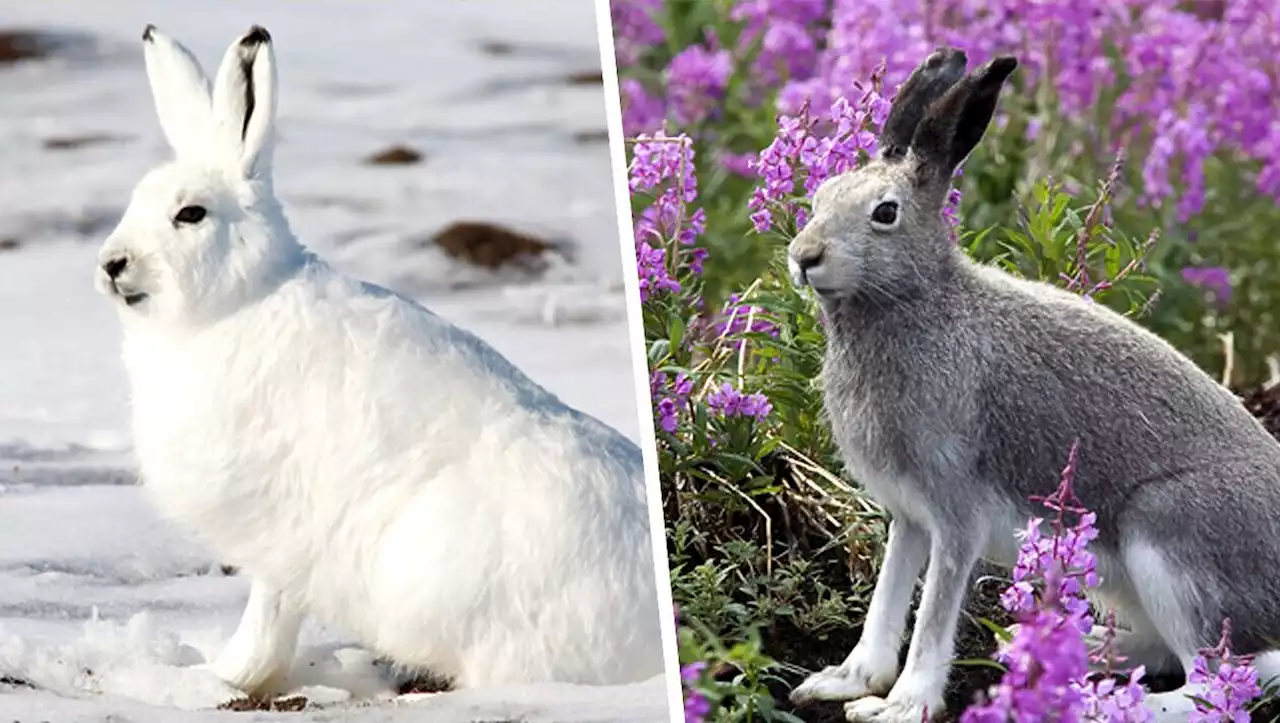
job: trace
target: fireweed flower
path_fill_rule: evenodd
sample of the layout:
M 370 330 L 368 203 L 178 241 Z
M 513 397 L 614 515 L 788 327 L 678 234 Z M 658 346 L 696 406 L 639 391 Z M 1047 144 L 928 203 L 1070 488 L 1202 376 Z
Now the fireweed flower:
M 684 697 L 685 723 L 702 723 L 710 712 L 711 708 L 710 702 L 695 686 L 701 679 L 707 667 L 707 663 L 703 661 L 696 661 L 682 666 L 680 672 Z
M 736 175 L 748 178 L 755 178 L 754 165 L 757 155 L 753 153 L 742 154 L 722 151 L 718 158 L 722 166 Z
M 772 412 L 772 405 L 764 394 L 758 392 L 746 396 L 727 381 L 719 389 L 708 394 L 706 398 L 707 407 L 726 418 L 745 417 L 762 421 Z
M 795 117 L 806 102 L 812 109 L 826 108 L 838 97 L 858 98 L 853 79 L 864 78 L 883 62 L 886 88 L 902 83 L 919 60 L 943 42 L 966 50 L 972 68 L 998 53 L 1017 52 L 1026 87 L 1048 86 L 1056 109 L 1067 121 L 1086 126 L 1096 123 L 1096 109 L 1106 93 L 1116 92 L 1110 130 L 1150 129 L 1151 155 L 1142 170 L 1146 183 L 1141 195 L 1149 203 L 1171 203 L 1182 220 L 1199 213 L 1205 201 L 1204 161 L 1221 150 L 1241 154 L 1261 166 L 1255 180 L 1259 192 L 1280 200 L 1280 127 L 1273 98 L 1280 94 L 1280 78 L 1269 70 L 1280 51 L 1280 33 L 1275 32 L 1273 0 L 1241 0 L 1223 4 L 1217 17 L 1182 3 L 1097 0 L 950 0 L 944 4 L 890 0 L 830 0 L 824 3 L 777 0 L 743 0 L 733 5 L 732 16 L 744 25 L 740 38 L 760 49 L 746 82 L 782 83 L 773 99 L 780 114 Z M 819 45 L 816 56 L 794 31 L 802 27 Z M 1180 179 L 1176 190 L 1168 180 L 1170 175 Z M 767 225 L 766 214 L 759 214 L 758 225 Z M 774 39 L 765 35 L 772 23 Z
M 693 388 L 693 381 L 683 373 L 677 374 L 673 384 L 668 386 L 668 376 L 660 371 L 656 371 L 651 375 L 650 384 L 651 394 L 659 428 L 668 433 L 674 433 L 678 427 L 680 411 L 686 407 L 688 398 Z
M 739 52 L 743 51 L 758 41 L 762 47 L 756 59 L 753 76 L 768 84 L 778 83 L 780 69 L 786 77 L 809 77 L 816 69 L 817 51 L 815 38 L 821 34 L 814 26 L 827 14 L 827 0 L 739 0 L 731 10 L 730 19 L 743 23 L 743 29 L 739 37 Z
M 1248 705 L 1263 693 L 1257 679 L 1257 671 L 1250 664 L 1250 658 L 1246 656 L 1234 656 L 1230 650 L 1230 620 L 1224 620 L 1220 642 L 1215 648 L 1204 650 L 1194 659 L 1192 668 L 1187 677 L 1188 683 L 1205 685 L 1204 691 L 1199 695 L 1207 704 L 1196 703 L 1196 712 L 1189 718 L 1192 723 L 1227 721 L 1246 723 L 1251 719 L 1247 709 Z M 1218 663 L 1216 672 L 1210 672 L 1210 659 L 1216 659 Z
M 696 44 L 686 48 L 672 58 L 664 73 L 664 77 L 674 118 L 682 124 L 691 125 L 702 122 L 721 106 L 733 63 L 730 53 L 726 50 L 711 50 Z
M 665 41 L 665 35 L 655 19 L 655 15 L 661 10 L 663 0 L 615 0 L 610 5 L 617 63 L 622 67 L 633 66 L 646 50 Z
M 774 337 L 778 337 L 778 329 L 769 319 L 765 310 L 761 308 L 739 303 L 741 297 L 737 294 L 731 294 L 728 300 L 722 320 L 713 327 L 712 334 L 715 338 L 727 336 L 735 336 L 750 332 L 755 333 L 767 333 Z
M 1208 290 L 1216 303 L 1220 305 L 1224 305 L 1229 302 L 1232 294 L 1232 285 L 1228 269 L 1221 267 L 1187 267 L 1182 270 L 1182 278 L 1189 284 Z
M 755 189 L 748 203 L 750 218 L 756 231 L 763 234 L 775 225 L 775 212 L 794 218 L 797 230 L 807 223 L 805 208 L 795 201 L 798 181 L 802 178 L 805 196 L 811 198 L 825 180 L 856 168 L 862 158 L 875 155 L 878 144 L 877 135 L 891 112 L 891 102 L 879 92 L 883 67 L 874 71 L 866 87 L 858 86 L 857 102 L 853 103 L 843 96 L 837 98 L 824 116 L 812 116 L 806 104 L 796 116 L 779 115 L 777 133 L 772 143 L 762 151 L 751 166 L 764 184 Z M 958 208 L 962 197 L 960 190 L 952 188 L 949 192 L 941 214 L 953 229 L 959 224 Z M 962 170 L 958 168 L 955 175 L 960 177 Z
M 707 250 L 693 247 L 698 237 L 705 229 L 705 214 L 702 209 L 690 209 L 688 205 L 697 199 L 697 187 L 692 140 L 685 135 L 668 136 L 660 130 L 652 135 L 639 135 L 632 150 L 632 160 L 628 170 L 631 194 L 655 192 L 654 202 L 634 218 L 637 264 L 642 302 L 657 294 L 679 292 L 681 288 L 676 276 L 682 269 L 699 275 Z
M 651 95 L 640 81 L 633 78 L 625 78 L 620 80 L 619 86 L 623 117 L 624 133 L 630 137 L 645 132 L 653 131 L 661 127 L 666 111 L 665 105 L 662 99 Z
M 989 691 L 985 702 L 969 707 L 960 719 L 965 723 L 1056 720 L 1069 721 L 1087 720 L 1116 722 L 1152 720 L 1152 713 L 1143 706 L 1144 692 L 1139 683 L 1144 671 L 1135 669 L 1128 684 L 1120 685 L 1113 680 L 1093 682 L 1087 680 L 1090 655 L 1084 636 L 1094 625 L 1083 587 L 1097 585 L 1096 560 L 1086 547 L 1097 535 L 1095 515 L 1082 508 L 1071 490 L 1077 465 L 1078 445 L 1073 445 L 1057 491 L 1038 501 L 1055 513 L 1046 535 L 1044 519 L 1033 518 L 1022 533 L 1018 560 L 1012 572 L 1013 583 L 1000 598 L 1003 606 L 1018 617 L 1020 624 L 1010 643 L 996 655 L 1008 668 L 1000 683 Z M 1040 581 L 1039 593 L 1032 581 Z

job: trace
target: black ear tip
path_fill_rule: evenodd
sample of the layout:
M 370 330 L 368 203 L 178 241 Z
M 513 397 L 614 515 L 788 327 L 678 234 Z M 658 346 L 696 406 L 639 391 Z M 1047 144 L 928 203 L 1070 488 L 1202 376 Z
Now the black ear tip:
M 142 35 L 142 40 L 150 42 L 153 38 L 153 34 L 157 27 L 153 24 L 147 24 Z
M 991 80 L 1001 82 L 1007 78 L 1018 66 L 1018 62 L 1016 58 L 1011 56 L 1001 56 L 989 61 L 985 75 Z
M 270 43 L 271 39 L 269 32 L 261 26 L 255 24 L 241 40 L 241 45 L 246 46 L 253 46 Z
M 967 56 L 961 49 L 949 46 L 938 46 L 926 59 L 923 64 L 924 68 L 931 70 L 942 68 L 958 68 L 963 69 L 967 63 Z

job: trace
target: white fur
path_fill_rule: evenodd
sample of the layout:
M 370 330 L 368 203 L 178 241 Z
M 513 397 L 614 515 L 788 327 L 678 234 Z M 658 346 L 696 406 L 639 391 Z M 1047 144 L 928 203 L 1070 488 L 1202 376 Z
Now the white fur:
M 814 700 L 847 700 L 888 693 L 898 678 L 899 670 L 898 655 L 916 580 L 928 557 L 929 541 L 927 534 L 922 528 L 902 518 L 895 518 L 891 523 L 881 575 L 874 589 L 863 628 L 865 632 L 841 666 L 832 666 L 809 677 L 791 693 L 794 703 L 802 703 Z
M 271 190 L 270 169 L 276 90 L 271 44 L 231 45 L 211 94 L 193 59 L 180 45 L 152 30 L 146 52 L 160 118 L 178 158 L 143 178 L 121 223 L 102 248 L 101 262 L 124 259 L 128 265 L 113 281 L 99 268 L 95 285 L 117 302 L 125 331 L 124 359 L 131 380 L 135 445 L 144 485 L 161 513 L 185 525 L 255 581 L 240 628 L 212 669 L 246 691 L 268 689 L 288 671 L 302 614 L 313 613 L 402 665 L 424 667 L 462 687 L 547 681 L 613 683 L 646 679 L 663 670 L 659 618 L 641 458 L 637 447 L 609 427 L 562 404 L 480 340 L 393 293 L 342 276 L 297 243 Z M 208 208 L 204 221 L 176 224 L 177 210 L 192 203 Z M 246 123 L 243 92 L 252 76 L 256 108 Z M 127 294 L 148 295 L 133 306 L 122 301 Z

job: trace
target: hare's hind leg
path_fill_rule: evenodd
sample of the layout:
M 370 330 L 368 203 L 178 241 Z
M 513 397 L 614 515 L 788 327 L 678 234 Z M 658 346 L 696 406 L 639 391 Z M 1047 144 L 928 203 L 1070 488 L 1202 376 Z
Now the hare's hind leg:
M 1191 672 L 1194 659 L 1202 649 L 1212 648 L 1224 613 L 1219 602 L 1204 595 L 1204 589 L 1212 586 L 1214 581 L 1187 574 L 1188 566 L 1171 564 L 1167 553 L 1139 537 L 1125 545 L 1123 556 L 1134 583 L 1134 588 L 1148 618 L 1179 660 L 1184 673 Z M 1203 694 L 1202 686 L 1186 683 L 1181 687 L 1171 691 L 1149 695 L 1145 701 L 1158 722 L 1185 721 L 1196 708 L 1190 696 Z M 1264 651 L 1253 660 L 1261 682 L 1280 674 L 1280 651 Z
M 302 615 L 297 609 L 287 602 L 281 592 L 255 579 L 239 625 L 229 642 L 209 668 L 223 680 L 252 696 L 261 696 L 282 691 L 278 690 L 287 676 L 295 654 Z
M 1091 592 L 1091 601 L 1101 614 L 1099 621 L 1085 639 L 1090 651 L 1098 650 L 1109 639 L 1108 648 L 1116 668 L 1131 669 L 1141 665 L 1149 676 L 1180 673 L 1181 663 L 1149 616 L 1134 587 L 1134 581 L 1121 557 L 1105 547 L 1094 550 L 1100 584 Z M 1108 612 L 1115 615 L 1115 628 L 1110 629 L 1103 623 Z M 1106 663 L 1090 661 L 1091 670 L 1100 671 L 1107 667 Z
M 885 695 L 897 681 L 902 638 L 916 580 L 929 552 L 929 535 L 921 525 L 896 516 L 890 523 L 884 560 L 872 596 L 860 639 L 842 665 L 829 667 L 810 676 L 791 693 L 791 700 L 797 704 L 815 700 L 854 700 L 870 695 Z

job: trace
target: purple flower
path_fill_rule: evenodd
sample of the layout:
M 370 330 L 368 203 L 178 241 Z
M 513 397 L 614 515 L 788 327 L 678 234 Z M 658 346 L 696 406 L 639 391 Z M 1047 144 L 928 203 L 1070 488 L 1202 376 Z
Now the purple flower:
M 694 690 L 686 689 L 684 706 L 686 723 L 703 723 L 711 710 L 711 705 L 708 699 L 701 692 Z
M 740 413 L 744 416 L 762 420 L 768 416 L 772 409 L 772 406 L 768 399 L 761 393 L 754 393 L 744 398 L 740 407 Z
M 1193 661 L 1192 669 L 1187 676 L 1188 683 L 1205 685 L 1203 692 L 1199 695 L 1207 704 L 1196 703 L 1196 712 L 1189 718 L 1194 723 L 1228 721 L 1247 723 L 1250 719 L 1247 706 L 1263 693 L 1258 683 L 1258 672 L 1251 666 L 1249 657 L 1234 656 L 1230 649 L 1230 620 L 1224 620 L 1220 642 L 1215 648 L 1204 650 Z M 1210 670 L 1210 660 L 1217 660 L 1217 671 Z
M 755 178 L 755 174 L 754 165 L 757 159 L 757 154 L 753 153 L 748 153 L 742 154 L 723 151 L 719 156 L 720 164 L 733 174 L 747 178 Z
M 767 417 L 772 410 L 772 405 L 762 393 L 744 395 L 729 382 L 725 382 L 719 389 L 708 394 L 706 399 L 707 407 L 725 418 L 746 417 L 762 421 Z
M 678 373 L 671 388 L 667 387 L 668 375 L 656 370 L 651 376 L 650 382 L 651 396 L 654 401 L 654 410 L 657 416 L 659 428 L 668 433 L 675 433 L 679 424 L 679 414 L 686 404 L 693 387 L 693 381 L 683 373 Z
M 686 684 L 691 684 L 699 682 L 704 672 L 707 668 L 707 663 L 704 661 L 697 661 L 684 665 L 681 669 L 681 680 Z
M 1232 285 L 1228 269 L 1221 267 L 1187 267 L 1182 270 L 1182 277 L 1188 284 L 1208 290 L 1215 303 L 1221 306 L 1229 303 L 1232 293 Z
M 660 129 L 666 112 L 665 105 L 661 99 L 651 95 L 640 81 L 633 78 L 622 78 L 619 86 L 623 117 L 624 133 L 630 138 L 642 133 L 652 132 Z
M 878 130 L 888 116 L 888 103 L 877 90 L 880 74 L 877 70 L 872 76 L 870 86 L 857 92 L 855 103 L 843 96 L 836 98 L 824 115 L 812 115 L 809 105 L 803 105 L 797 115 L 780 115 L 774 141 L 762 151 L 753 166 L 763 185 L 755 190 L 748 204 L 753 225 L 759 233 L 772 227 L 775 209 L 794 218 L 798 229 L 808 220 L 805 210 L 795 199 L 800 178 L 806 196 L 811 197 L 827 178 L 848 172 L 857 166 L 863 157 L 876 153 Z
M 697 124 L 711 116 L 712 112 L 720 107 L 732 68 L 732 58 L 727 50 L 710 50 L 700 45 L 691 45 L 672 58 L 664 73 L 664 78 L 675 119 L 685 125 Z
M 655 248 L 647 242 L 642 241 L 637 243 L 636 249 L 639 278 L 640 295 L 642 302 L 648 300 L 651 295 L 664 292 L 678 292 L 681 288 L 679 282 L 672 277 L 666 265 L 666 251 L 662 248 Z
M 642 54 L 651 47 L 662 43 L 665 39 L 662 29 L 655 20 L 655 16 L 662 8 L 662 0 L 614 0 L 610 5 L 617 62 L 620 67 L 634 66 Z
M 651 135 L 638 135 L 632 150 L 632 159 L 629 168 L 629 185 L 633 194 L 654 193 L 654 201 L 634 218 L 637 263 L 642 301 L 647 301 L 651 296 L 667 292 L 679 292 L 681 288 L 676 276 L 685 269 L 695 275 L 701 273 L 707 250 L 694 247 L 697 237 L 705 231 L 706 219 L 704 211 L 687 207 L 697 198 L 697 184 L 692 141 L 685 135 L 669 136 L 659 131 Z
M 751 81 L 758 86 L 767 87 L 774 86 L 785 79 L 810 77 L 817 68 L 818 50 L 816 25 L 827 13 L 827 0 L 738 0 L 730 14 L 730 19 L 744 23 L 738 38 L 738 53 L 742 54 L 755 45 L 760 45 L 752 67 Z
M 687 398 L 692 391 L 693 385 L 692 380 L 683 373 L 678 373 L 673 388 L 676 394 L 682 398 Z
M 1094 626 L 1083 588 L 1097 585 L 1096 562 L 1086 546 L 1097 537 L 1096 516 L 1081 507 L 1072 490 L 1077 462 L 1078 445 L 1073 445 L 1057 491 L 1039 501 L 1055 514 L 1046 535 L 1044 519 L 1034 517 L 1020 534 L 1022 541 L 1012 576 L 1014 581 L 1001 597 L 1002 604 L 1019 618 L 1020 625 L 1011 642 L 996 655 L 1007 667 L 1000 683 L 989 691 L 985 701 L 970 707 L 961 717 L 963 723 L 1054 720 L 1149 721 L 1154 716 L 1143 704 L 1145 694 L 1138 682 L 1145 671 L 1135 669 L 1128 684 L 1120 687 L 1113 678 L 1097 682 L 1086 680 L 1091 656 L 1083 636 Z M 1038 595 L 1035 581 L 1041 582 Z
M 702 678 L 707 668 L 707 663 L 703 661 L 696 661 L 682 666 L 680 672 L 684 694 L 684 706 L 686 723 L 702 723 L 711 711 L 711 704 L 707 697 L 694 687 Z
M 732 294 L 729 299 L 722 316 L 723 320 L 712 327 L 711 333 L 714 338 L 740 335 L 744 333 L 764 333 L 776 338 L 779 332 L 764 309 L 751 305 L 739 303 L 740 297 L 736 294 Z
M 670 398 L 664 398 L 659 401 L 657 406 L 659 417 L 659 422 L 662 429 L 669 433 L 674 433 L 678 425 L 678 408 L 674 399 Z

